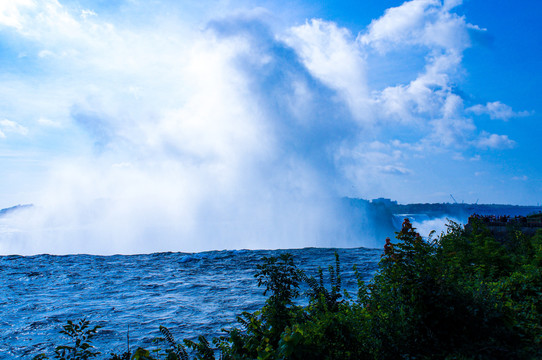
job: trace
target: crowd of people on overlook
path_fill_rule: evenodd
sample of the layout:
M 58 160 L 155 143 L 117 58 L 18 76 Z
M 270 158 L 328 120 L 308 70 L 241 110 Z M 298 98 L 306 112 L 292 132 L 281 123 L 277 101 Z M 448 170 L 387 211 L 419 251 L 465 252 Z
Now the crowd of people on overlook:
M 504 215 L 500 216 L 496 215 L 484 215 L 474 214 L 469 217 L 468 222 L 471 223 L 476 219 L 489 226 L 497 226 L 518 225 L 522 227 L 542 228 L 542 211 L 541 213 L 529 216 L 514 216 Z M 412 232 L 417 241 L 422 241 L 421 235 L 417 232 L 415 230 L 407 217 L 402 224 L 401 232 L 406 234 L 407 233 Z M 388 255 L 394 258 L 394 245 L 389 237 L 385 239 L 384 249 L 384 253 L 382 256 Z
M 483 223 L 490 226 L 497 226 L 518 225 L 522 227 L 542 227 L 542 213 L 534 216 L 511 216 L 505 215 L 501 216 L 491 215 L 482 215 L 474 214 L 469 217 L 469 223 L 471 223 L 474 219 L 478 219 Z

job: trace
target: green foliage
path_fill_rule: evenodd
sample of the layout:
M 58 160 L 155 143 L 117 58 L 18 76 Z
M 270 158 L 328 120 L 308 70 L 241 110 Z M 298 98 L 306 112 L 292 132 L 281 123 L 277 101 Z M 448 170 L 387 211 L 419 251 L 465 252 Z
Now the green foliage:
M 481 277 L 486 280 L 492 280 L 509 274 L 512 269 L 512 259 L 504 245 L 498 242 L 480 220 L 474 219 L 472 222 L 472 230 L 468 232 L 464 230 L 454 223 L 447 233 L 440 238 L 439 258 L 446 262 L 448 274 L 453 276 L 458 280 L 470 280 L 474 277 Z M 514 246 L 511 241 L 510 245 Z
M 194 350 L 196 354 L 195 359 L 202 360 L 214 360 L 215 358 L 214 350 L 211 347 L 209 341 L 205 337 L 200 335 L 197 343 L 193 341 L 189 340 L 184 340 L 185 344 L 190 348 Z M 185 358 L 188 359 L 188 356 Z
M 84 360 L 98 356 L 101 352 L 96 351 L 92 345 L 92 339 L 96 334 L 100 326 L 90 327 L 90 322 L 84 318 L 76 322 L 68 321 L 66 325 L 64 325 L 60 333 L 70 338 L 74 342 L 69 345 L 60 345 L 55 348 L 55 359 L 66 360 Z M 47 359 L 48 357 L 44 354 L 39 354 L 33 358 L 36 359 Z
M 422 241 L 407 221 L 397 238 L 400 242 L 394 246 L 394 251 L 384 256 L 380 265 L 380 270 L 369 286 L 371 293 L 368 304 L 371 314 L 371 327 L 370 334 L 374 336 L 373 348 L 377 358 L 445 358 L 449 356 L 464 358 L 496 359 L 501 358 L 522 358 L 517 345 L 520 341 L 521 335 L 514 326 L 518 320 L 506 303 L 503 296 L 497 296 L 495 281 L 505 279 L 513 268 L 510 262 L 513 254 L 494 239 L 486 229 L 479 227 L 467 233 L 455 223 L 451 224 L 448 232 L 435 241 Z
M 318 275 L 319 279 L 318 281 L 312 276 L 308 276 L 303 272 L 299 271 L 300 276 L 302 281 L 306 283 L 310 289 L 307 294 L 309 297 L 311 305 L 311 309 L 314 309 L 334 312 L 338 310 L 338 306 L 340 303 L 339 299 L 342 297 L 341 290 L 340 260 L 337 251 L 335 254 L 335 268 L 330 265 L 328 269 L 329 273 L 330 290 L 327 290 L 324 284 L 324 279 L 323 270 L 319 267 Z
M 258 271 L 255 276 L 258 281 L 258 286 L 265 286 L 264 296 L 269 292 L 271 293 L 262 309 L 260 321 L 261 325 L 259 330 L 264 336 L 261 340 L 266 341 L 275 346 L 278 342 L 282 333 L 286 327 L 291 325 L 297 309 L 293 304 L 294 299 L 299 296 L 299 288 L 301 277 L 299 271 L 295 265 L 291 254 L 286 253 L 276 257 L 263 257 L 263 264 L 257 266 Z
M 229 337 L 220 339 L 216 343 L 226 359 L 278 359 L 278 345 L 285 330 L 294 323 L 300 320 L 301 309 L 292 302 L 299 296 L 299 287 L 302 275 L 294 264 L 292 255 L 287 253 L 276 257 L 264 257 L 262 264 L 258 265 L 256 276 L 259 286 L 265 286 L 264 295 L 271 293 L 262 309 L 252 314 L 245 311 L 237 320 L 243 329 L 232 329 L 228 331 Z
M 189 358 L 187 352 L 185 348 L 182 344 L 178 344 L 175 340 L 173 336 L 167 328 L 163 326 L 160 326 L 159 329 L 164 336 L 169 345 L 169 349 L 166 351 L 168 355 L 167 359 L 170 360 L 176 359 L 174 360 L 188 360 Z
M 253 313 L 244 312 L 237 318 L 239 327 L 227 330 L 227 335 L 213 339 L 213 347 L 203 335 L 195 341 L 184 339 L 184 345 L 177 343 L 169 330 L 161 326 L 160 331 L 164 338 L 157 339 L 166 344 L 166 348 L 149 351 L 139 347 L 130 359 L 206 360 L 262 359 L 542 359 L 542 230 L 530 239 L 520 232 L 512 230 L 506 241 L 496 240 L 483 224 L 476 222 L 468 232 L 458 224 L 450 222 L 447 232 L 436 239 L 423 240 L 406 219 L 395 244 L 386 245 L 377 274 L 366 284 L 355 268 L 358 281 L 357 299 L 353 301 L 341 287 L 340 260 L 336 253 L 335 266 L 329 266 L 327 280 L 321 268 L 316 276 L 310 276 L 297 269 L 291 254 L 264 258 L 255 276 L 268 298 L 262 309 Z M 77 327 L 65 327 L 64 334 L 77 338 L 76 334 L 92 333 L 74 346 L 56 348 L 74 351 L 88 350 L 88 357 L 96 356 L 88 342 L 96 329 L 88 329 L 88 324 Z M 306 283 L 308 306 L 297 306 L 294 301 L 300 296 L 300 283 Z M 126 353 L 110 359 L 127 359 L 131 354 Z
M 268 301 L 276 303 L 280 303 L 286 305 L 291 303 L 293 299 L 299 295 L 298 289 L 299 287 L 299 275 L 291 254 L 285 253 L 277 257 L 263 257 L 263 264 L 256 265 L 258 270 L 255 276 L 258 281 L 258 286 L 265 286 L 264 296 L 268 291 L 272 293 Z
M 312 315 L 307 321 L 294 325 L 283 333 L 278 349 L 279 359 L 366 359 L 371 358 L 367 350 L 364 325 L 366 318 L 363 310 L 356 305 L 344 302 L 338 305 L 338 309 L 334 311 L 324 311 L 320 310 Z
M 531 243 L 533 251 L 532 253 L 531 262 L 533 265 L 539 268 L 542 267 L 542 229 L 539 229 L 532 238 Z
M 133 360 L 158 360 L 158 358 L 152 356 L 152 355 L 150 351 L 143 348 L 139 347 L 135 352 L 133 356 L 132 357 Z
M 130 352 L 124 352 L 126 353 L 119 354 L 111 353 L 110 356 L 109 360 L 129 360 L 131 359 L 131 355 Z

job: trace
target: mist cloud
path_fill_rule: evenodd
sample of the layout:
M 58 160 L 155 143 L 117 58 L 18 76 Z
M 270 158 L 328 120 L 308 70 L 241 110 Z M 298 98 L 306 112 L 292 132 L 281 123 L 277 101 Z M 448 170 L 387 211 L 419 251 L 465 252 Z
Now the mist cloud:
M 367 194 L 388 183 L 389 177 L 410 177 L 407 152 L 421 154 L 433 148 L 502 147 L 513 142 L 507 136 L 480 132 L 451 84 L 461 71 L 462 52 L 470 45 L 468 33 L 474 27 L 450 10 L 460 2 L 412 1 L 387 11 L 359 35 L 326 19 L 311 19 L 300 25 L 280 25 L 263 9 L 242 10 L 231 8 L 194 20 L 175 13 L 165 16 L 145 4 L 133 5 L 134 24 L 103 15 L 99 9 L 83 9 L 66 1 L 19 1 L 0 7 L 0 31 L 22 43 L 26 53 L 11 54 L 40 63 L 42 72 L 21 74 L 0 83 L 0 92 L 22 105 L 9 111 L 21 121 L 0 123 L 0 136 L 10 129 L 42 129 L 44 147 L 50 146 L 54 134 L 71 140 L 71 153 L 61 155 L 48 169 L 32 209 L 2 220 L 0 253 L 127 253 L 176 250 L 185 251 L 230 248 L 268 248 L 314 246 L 358 246 L 375 242 L 364 233 L 355 233 L 341 196 Z M 402 53 L 421 46 L 424 50 L 425 67 L 407 83 L 393 82 L 379 89 L 371 88 L 366 75 L 372 70 L 373 58 L 385 55 L 400 62 Z M 405 133 L 404 128 L 415 128 L 416 132 Z M 28 79 L 41 85 L 29 86 Z M 391 124 L 395 130 L 383 131 Z

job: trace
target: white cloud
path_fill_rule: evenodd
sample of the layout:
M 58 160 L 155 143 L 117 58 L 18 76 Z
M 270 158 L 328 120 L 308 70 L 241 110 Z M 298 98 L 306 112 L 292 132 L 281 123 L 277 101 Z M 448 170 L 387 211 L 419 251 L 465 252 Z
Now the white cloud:
M 468 33 L 469 29 L 483 30 L 466 22 L 464 18 L 449 11 L 462 3 L 458 1 L 413 0 L 394 8 L 388 9 L 382 17 L 372 21 L 366 32 L 361 33 L 358 37 L 358 41 L 366 50 L 375 49 L 380 53 L 395 56 L 401 61 L 401 53 L 414 48 L 426 49 L 426 68 L 407 84 L 392 85 L 374 94 L 378 110 L 374 111 L 381 121 L 389 124 L 390 120 L 412 126 L 424 136 L 423 143 L 427 150 L 434 144 L 446 147 L 457 147 L 464 148 L 471 145 L 476 132 L 476 126 L 472 119 L 466 118 L 463 101 L 453 90 L 455 83 L 463 76 L 461 63 L 463 51 L 471 45 Z
M 57 128 L 61 128 L 62 126 L 62 124 L 60 122 L 49 119 L 47 118 L 41 117 L 37 120 L 38 124 L 39 124 L 46 127 Z
M 363 119 L 364 123 L 378 126 L 378 122 L 388 126 L 397 123 L 414 126 L 427 146 L 434 143 L 446 146 L 467 146 L 476 129 L 472 120 L 464 117 L 464 108 L 460 97 L 453 93 L 452 85 L 461 69 L 462 51 L 470 45 L 467 30 L 470 26 L 463 18 L 448 12 L 460 2 L 447 2 L 443 5 L 438 1 L 408 1 L 399 7 L 387 10 L 384 16 L 372 22 L 367 32 L 359 35 L 355 42 L 347 29 L 339 28 L 336 24 L 317 19 L 292 29 L 285 41 L 294 48 L 311 74 L 338 92 L 349 106 L 356 118 Z M 370 91 L 366 80 L 367 64 L 366 59 L 372 55 L 369 49 L 374 48 L 383 53 L 393 50 L 404 51 L 422 45 L 427 51 L 425 70 L 409 83 L 389 86 L 380 91 Z M 397 62 L 402 60 L 399 54 Z
M 19 30 L 23 27 L 24 18 L 21 12 L 28 8 L 32 8 L 36 6 L 35 2 L 32 0 L 9 0 L 5 1 L 0 1 L 0 25 L 2 25 L 15 28 Z
M 365 194 L 373 191 L 378 194 L 385 194 L 390 192 L 388 188 L 398 176 L 407 176 L 412 174 L 412 170 L 407 167 L 404 162 L 412 155 L 410 148 L 403 152 L 402 146 L 390 143 L 384 143 L 376 141 L 372 142 L 360 142 L 354 146 L 343 144 L 335 154 L 335 163 L 344 173 L 355 192 Z
M 483 132 L 475 143 L 476 146 L 480 148 L 493 149 L 506 149 L 513 148 L 517 144 L 506 135 L 489 134 L 485 132 Z
M 81 17 L 84 19 L 88 18 L 86 17 L 97 16 L 96 12 L 93 11 L 88 9 L 85 9 L 81 11 Z
M 464 161 L 465 159 L 466 158 L 462 155 L 464 154 L 459 153 L 455 153 L 452 155 L 452 159 L 458 161 Z
M 378 166 L 377 169 L 381 172 L 386 174 L 399 175 L 409 175 L 412 173 L 409 169 L 399 166 L 388 165 L 384 166 Z
M 372 21 L 366 33 L 360 35 L 358 39 L 361 44 L 372 47 L 383 53 L 405 46 L 422 45 L 426 47 L 460 51 L 469 46 L 469 40 L 464 19 L 448 11 L 459 3 L 445 2 L 444 7 L 439 0 L 414 0 L 405 2 L 400 6 L 388 9 L 382 17 Z
M 345 100 L 356 119 L 366 121 L 370 119 L 368 99 L 368 93 L 363 55 L 354 40 L 351 33 L 347 29 L 338 27 L 335 23 L 325 21 L 318 19 L 313 19 L 303 25 L 291 29 L 289 35 L 285 38 L 285 42 L 296 50 L 304 64 L 310 72 L 324 83 L 339 92 Z
M 471 120 L 460 118 L 443 118 L 430 121 L 434 131 L 431 137 L 432 140 L 448 147 L 457 146 L 463 147 L 468 144 L 468 139 L 475 129 L 474 125 Z
M 491 119 L 497 119 L 507 121 L 512 118 L 517 117 L 523 117 L 531 115 L 531 113 L 527 111 L 522 111 L 518 112 L 514 111 L 511 107 L 498 101 L 493 102 L 489 102 L 485 105 L 478 104 L 468 108 L 466 110 L 474 113 L 478 115 L 484 114 L 488 114 Z
M 463 0 L 444 0 L 443 3 L 443 8 L 446 10 L 450 10 L 462 4 Z
M 427 50 L 425 70 L 408 84 L 399 84 L 390 86 L 375 94 L 378 107 L 377 114 L 382 121 L 387 122 L 392 120 L 415 127 L 425 135 L 424 143 L 428 146 L 435 144 L 448 147 L 467 145 L 469 139 L 476 130 L 474 123 L 463 115 L 464 106 L 460 97 L 453 93 L 453 84 L 461 72 L 462 53 L 470 44 L 467 30 L 469 26 L 463 18 L 448 11 L 461 2 L 446 2 L 443 6 L 440 1 L 424 0 L 406 2 L 397 8 L 388 9 L 382 17 L 373 21 L 366 32 L 358 36 L 358 41 L 368 49 L 373 48 L 382 53 L 393 52 L 397 53 L 421 46 Z M 390 55 L 397 56 L 397 61 L 401 61 L 400 55 Z
M 54 56 L 55 55 L 52 51 L 46 50 L 42 50 L 38 53 L 38 57 L 42 58 Z
M 384 15 L 380 18 L 371 22 L 367 33 L 359 37 L 359 41 L 363 44 L 372 46 L 383 52 L 387 51 L 390 45 L 410 43 L 417 41 L 421 38 L 421 33 L 425 24 L 425 12 L 428 6 L 439 4 L 438 0 L 425 0 L 423 1 L 414 1 L 406 2 L 402 5 L 398 7 L 387 9 Z
M 6 137 L 5 133 L 12 133 L 24 136 L 28 134 L 28 129 L 25 127 L 21 125 L 16 122 L 6 119 L 2 119 L 4 120 L 0 120 L 0 129 L 2 133 L 2 137 Z
M 452 94 L 448 94 L 444 99 L 441 111 L 441 117 L 430 121 L 433 130 L 430 137 L 434 142 L 438 142 L 445 146 L 465 146 L 468 144 L 468 140 L 476 128 L 471 119 L 462 117 L 463 101 L 459 96 Z

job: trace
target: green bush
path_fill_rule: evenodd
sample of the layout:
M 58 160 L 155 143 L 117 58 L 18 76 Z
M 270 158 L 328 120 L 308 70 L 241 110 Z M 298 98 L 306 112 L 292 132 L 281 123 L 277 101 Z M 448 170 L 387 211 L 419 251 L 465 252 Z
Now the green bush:
M 96 351 L 92 345 L 92 339 L 96 334 L 100 326 L 90 327 L 90 322 L 84 318 L 76 322 L 68 321 L 66 325 L 64 325 L 60 333 L 70 338 L 74 342 L 67 345 L 60 345 L 55 348 L 55 359 L 66 360 L 84 360 L 98 356 L 100 352 Z M 44 354 L 40 354 L 34 357 L 35 360 L 49 358 Z

